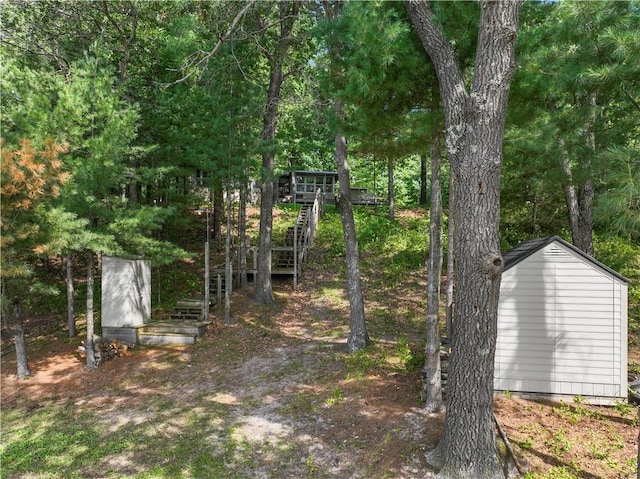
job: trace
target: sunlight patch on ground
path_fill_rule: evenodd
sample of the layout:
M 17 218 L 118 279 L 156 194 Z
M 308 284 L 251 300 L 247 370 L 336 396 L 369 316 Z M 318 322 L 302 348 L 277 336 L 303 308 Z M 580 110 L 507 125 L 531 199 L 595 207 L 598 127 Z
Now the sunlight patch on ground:
M 240 423 L 233 429 L 232 438 L 238 442 L 251 442 L 255 443 L 268 442 L 273 444 L 277 443 L 279 439 L 291 433 L 291 428 L 280 422 L 273 421 L 264 417 L 256 416 L 246 416 L 241 418 Z
M 221 404 L 228 405 L 235 405 L 239 404 L 238 398 L 234 395 L 227 393 L 218 393 L 208 400 Z

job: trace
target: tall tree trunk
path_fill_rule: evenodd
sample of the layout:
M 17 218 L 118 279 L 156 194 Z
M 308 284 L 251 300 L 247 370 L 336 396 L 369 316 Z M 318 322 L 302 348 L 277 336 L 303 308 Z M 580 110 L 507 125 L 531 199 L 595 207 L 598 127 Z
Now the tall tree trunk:
M 224 215 L 224 203 L 223 188 L 219 181 L 216 181 L 213 191 L 213 209 L 212 240 L 216 245 L 216 251 L 220 252 L 222 241 L 222 223 Z
M 442 410 L 443 404 L 441 379 L 439 314 L 440 298 L 440 288 L 442 264 L 442 211 L 440 178 L 441 174 L 440 161 L 440 131 L 435 131 L 432 137 L 431 156 L 431 194 L 429 246 L 427 293 L 426 334 L 425 361 L 423 372 L 423 394 L 425 401 L 424 409 L 429 412 L 436 412 Z
M 266 148 L 262 156 L 262 173 L 261 202 L 258 255 L 255 298 L 257 302 L 264 304 L 273 302 L 271 274 L 272 260 L 272 232 L 274 196 L 274 163 L 275 155 L 273 144 L 276 134 L 281 87 L 284 79 L 283 70 L 283 63 L 289 49 L 291 32 L 297 16 L 298 6 L 297 2 L 284 2 L 279 2 L 280 33 L 276 50 L 273 54 L 265 53 L 270 65 L 270 79 L 263 123 L 262 140 Z
M 224 309 L 224 324 L 231 324 L 231 295 L 233 282 L 231 250 L 231 238 L 232 234 L 231 230 L 232 226 L 231 220 L 232 216 L 231 184 L 229 179 L 227 186 L 227 217 L 225 243 L 225 288 Z
M 64 260 L 66 273 L 65 279 L 67 296 L 67 314 L 68 334 L 71 339 L 77 335 L 75 316 L 75 303 L 74 292 L 73 269 L 73 255 L 71 254 L 66 255 Z
M 588 98 L 588 109 L 587 122 L 584 129 L 584 140 L 590 155 L 581 155 L 578 164 L 581 180 L 576 182 L 572 170 L 570 156 L 567 146 L 563 138 L 559 139 L 561 167 L 565 177 L 565 194 L 573 245 L 588 254 L 594 257 L 593 232 L 593 209 L 594 187 L 591 170 L 591 156 L 595 155 L 595 148 L 596 96 L 593 92 Z
M 22 313 L 22 305 L 20 300 L 16 299 L 13 302 L 13 314 L 8 316 L 12 316 L 11 319 L 6 321 L 7 325 L 7 329 L 13 337 L 16 356 L 16 374 L 18 379 L 24 379 L 30 377 L 32 374 L 28 364 L 26 340 L 24 324 Z
M 339 130 L 335 136 L 335 157 L 338 174 L 339 188 L 337 200 L 342 222 L 345 245 L 347 277 L 347 286 L 350 309 L 350 330 L 347 342 L 347 352 L 354 352 L 365 348 L 370 342 L 367 330 L 359 266 L 359 256 L 354 217 L 350 195 L 351 189 L 350 185 L 349 166 L 347 160 L 347 153 L 346 138 Z M 334 107 L 338 118 L 343 118 L 342 103 L 338 100 L 334 100 Z
M 426 155 L 422 154 L 420 156 L 420 186 L 419 201 L 419 205 L 427 205 L 427 159 Z
M 448 202 L 448 207 L 449 213 L 447 219 L 447 271 L 446 294 L 446 304 L 445 308 L 446 320 L 446 332 L 447 342 L 450 342 L 453 334 L 454 303 L 455 271 L 454 265 L 455 263 L 455 232 L 456 226 L 454 218 L 456 216 L 454 212 L 456 207 L 455 190 L 455 178 L 452 171 L 450 175 Z
M 239 259 L 238 257 L 239 267 L 240 289 L 245 291 L 248 287 L 247 262 L 247 247 L 249 246 L 247 242 L 246 223 L 247 195 L 247 183 L 243 180 L 240 185 L 240 199 L 238 225 L 238 230 L 239 242 L 238 249 Z
M 394 160 L 390 158 L 387 163 L 388 181 L 388 200 L 389 212 L 388 216 L 391 221 L 395 218 L 394 185 Z
M 447 387 L 448 404 L 443 435 L 436 449 L 428 453 L 428 460 L 440 470 L 438 478 L 474 479 L 505 478 L 496 450 L 493 416 L 493 383 L 495 350 L 497 331 L 497 310 L 501 274 L 504 266 L 499 243 L 499 199 L 503 133 L 510 82 L 515 65 L 515 48 L 520 2 L 480 2 L 481 14 L 475 65 L 471 92 L 467 91 L 461 69 L 453 47 L 435 21 L 429 4 L 423 1 L 411 0 L 405 3 L 413 25 L 436 69 L 445 113 L 447 150 L 453 173 L 456 177 L 456 276 L 457 286 L 454 291 L 455 315 L 451 362 Z
M 87 258 L 87 290 L 86 305 L 87 309 L 86 314 L 87 328 L 85 345 L 86 367 L 89 369 L 94 369 L 97 365 L 97 361 L 95 355 L 95 344 L 94 321 L 94 253 L 89 251 Z
M 591 179 L 586 180 L 585 183 L 576 188 L 571 167 L 569 156 L 564 140 L 559 140 L 561 151 L 561 165 L 565 178 L 564 188 L 568 214 L 572 238 L 572 243 L 579 249 L 592 256 L 594 255 L 592 213 L 594 189 Z
M 101 9 L 104 16 L 104 20 L 110 23 L 115 30 L 121 55 L 118 67 L 120 85 L 124 85 L 128 78 L 128 69 L 131 57 L 131 53 L 137 38 L 137 34 L 138 22 L 140 13 L 134 2 L 129 3 L 123 2 L 119 3 L 113 2 L 96 2 L 96 5 Z M 135 205 L 139 203 L 139 199 L 140 185 L 137 179 L 137 174 L 139 165 L 135 155 L 130 155 L 128 163 L 130 174 L 128 179 L 127 194 L 130 204 Z M 126 22 L 119 18 L 113 16 L 113 13 L 119 13 L 129 21 Z

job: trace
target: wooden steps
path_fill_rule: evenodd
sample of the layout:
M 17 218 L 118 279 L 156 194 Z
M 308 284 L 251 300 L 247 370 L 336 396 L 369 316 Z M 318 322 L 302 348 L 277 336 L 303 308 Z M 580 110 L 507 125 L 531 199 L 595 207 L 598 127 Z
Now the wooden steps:
M 212 321 L 190 320 L 170 320 L 166 321 L 154 321 L 146 324 L 138 330 L 138 340 L 140 344 L 194 344 L 206 331 Z
M 204 334 L 211 323 L 206 316 L 204 305 L 204 297 L 198 296 L 192 297 L 179 300 L 170 314 L 170 319 L 163 321 L 152 321 L 139 328 L 138 327 L 137 336 L 139 344 L 155 345 L 162 344 L 193 344 Z
M 294 266 L 294 255 L 293 251 L 285 250 L 283 251 L 274 251 L 273 266 L 273 270 L 279 270 L 284 269 L 289 270 L 293 270 Z

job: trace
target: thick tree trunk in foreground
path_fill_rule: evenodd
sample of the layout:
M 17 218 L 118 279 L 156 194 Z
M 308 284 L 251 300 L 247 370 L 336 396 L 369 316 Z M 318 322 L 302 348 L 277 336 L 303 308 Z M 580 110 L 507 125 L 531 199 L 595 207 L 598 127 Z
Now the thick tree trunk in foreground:
M 350 194 L 350 187 L 349 166 L 347 160 L 347 152 L 346 139 L 340 131 L 335 134 L 335 156 L 338 173 L 339 189 L 337 200 L 342 222 L 345 245 L 347 277 L 347 286 L 350 309 L 350 331 L 347 343 L 347 352 L 354 352 L 365 348 L 370 342 L 367 330 L 359 266 L 359 256 L 354 217 Z M 339 100 L 335 100 L 335 109 L 338 117 L 342 118 L 342 105 Z
M 429 453 L 428 460 L 439 469 L 439 478 L 474 479 L 505 478 L 496 450 L 493 416 L 493 382 L 499 288 L 503 264 L 499 242 L 499 199 L 503 133 L 510 82 L 515 64 L 515 48 L 520 2 L 480 1 L 481 13 L 477 51 L 471 92 L 467 91 L 462 73 L 453 47 L 434 20 L 429 4 L 423 1 L 411 0 L 406 3 L 411 21 L 437 72 L 445 115 L 447 152 L 456 181 L 456 261 L 454 301 L 455 306 L 451 358 L 447 390 L 448 405 L 443 436 L 435 450 Z
M 87 271 L 87 293 L 86 302 L 87 312 L 86 310 L 87 328 L 85 345 L 86 367 L 89 369 L 94 369 L 97 365 L 95 354 L 94 319 L 94 261 L 93 252 L 88 252 Z
M 272 284 L 271 277 L 272 255 L 273 193 L 273 179 L 268 172 L 273 172 L 273 154 L 263 155 L 263 180 L 261 190 L 261 202 L 259 236 L 255 297 L 256 301 L 263 304 L 267 304 L 273 302 Z
M 225 242 L 225 286 L 224 309 L 224 324 L 231 324 L 231 295 L 233 283 L 231 250 L 232 222 L 231 223 L 232 212 L 231 183 L 227 183 L 227 216 Z
M 446 338 L 450 342 L 453 332 L 454 300 L 453 296 L 455 284 L 455 274 L 454 270 L 455 254 L 455 230 L 454 211 L 456 206 L 455 193 L 455 184 L 454 177 L 452 174 L 450 177 L 449 189 L 448 208 L 449 212 L 447 220 L 447 272 L 445 316 L 446 314 Z
M 66 275 L 65 277 L 67 296 L 68 334 L 71 339 L 77 335 L 75 316 L 75 303 L 74 292 L 73 269 L 73 255 L 69 254 L 64 258 Z
M 431 193 L 429 247 L 429 256 L 427 266 L 427 302 L 425 362 L 423 370 L 423 386 L 422 391 L 425 402 L 424 409 L 429 412 L 437 412 L 443 409 L 442 385 L 441 380 L 439 313 L 440 297 L 440 288 L 442 264 L 442 212 L 440 174 L 440 133 L 436 132 L 433 136 L 433 141 L 431 149 Z

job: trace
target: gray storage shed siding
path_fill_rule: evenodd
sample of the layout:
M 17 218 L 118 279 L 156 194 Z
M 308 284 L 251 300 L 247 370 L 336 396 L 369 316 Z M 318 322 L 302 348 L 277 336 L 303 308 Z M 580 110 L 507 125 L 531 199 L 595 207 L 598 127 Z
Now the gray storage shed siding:
M 498 330 L 495 361 L 494 389 L 535 395 L 540 394 L 562 397 L 581 395 L 593 403 L 608 404 L 627 397 L 627 296 L 628 280 L 560 238 L 554 237 L 524 242 L 505 254 L 505 270 L 502 277 L 498 313 Z
M 115 257 L 103 256 L 102 261 L 102 295 L 101 322 L 103 337 L 108 340 L 117 339 L 129 343 L 137 343 L 137 329 L 149 321 L 151 316 L 151 285 L 150 264 L 144 260 L 132 260 Z

